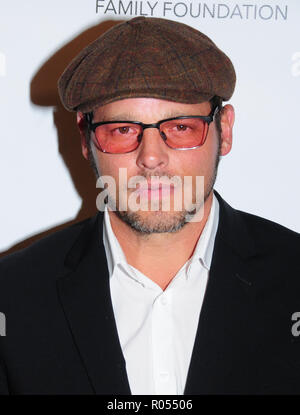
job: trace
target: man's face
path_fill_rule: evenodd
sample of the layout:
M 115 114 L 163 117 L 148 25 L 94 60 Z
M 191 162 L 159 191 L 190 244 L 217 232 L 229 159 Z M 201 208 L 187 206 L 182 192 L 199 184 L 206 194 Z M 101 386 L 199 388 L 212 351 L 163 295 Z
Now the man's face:
M 138 148 L 130 153 L 124 154 L 107 154 L 100 151 L 92 144 L 93 156 L 100 175 L 114 177 L 116 184 L 116 214 L 133 228 L 143 233 L 164 232 L 173 232 L 179 230 L 186 222 L 186 215 L 194 211 L 193 203 L 197 200 L 207 201 L 215 181 L 219 156 L 227 154 L 231 147 L 231 134 L 234 115 L 232 106 L 226 105 L 222 112 L 221 124 L 223 133 L 220 138 L 214 122 L 210 124 L 207 137 L 204 145 L 196 149 L 182 150 L 175 150 L 168 147 L 164 142 L 157 129 L 153 128 L 145 129 L 142 140 Z M 209 102 L 198 104 L 186 104 L 151 98 L 133 98 L 117 101 L 100 107 L 94 111 L 93 122 L 117 120 L 140 121 L 147 124 L 154 123 L 166 118 L 189 115 L 208 115 L 212 109 Z M 151 199 L 157 203 L 156 210 L 143 210 L 133 211 L 128 203 L 127 211 L 119 211 L 118 208 L 120 200 L 124 203 L 124 198 L 128 201 L 134 189 L 124 188 L 119 182 L 119 168 L 126 168 L 128 179 L 134 176 L 144 176 L 150 183 L 150 178 L 154 176 L 159 177 L 166 176 L 170 178 L 174 176 L 180 176 L 182 185 L 185 181 L 185 176 L 193 177 L 191 189 L 182 187 L 179 193 L 179 187 L 171 188 L 170 203 L 170 210 L 165 212 L 162 208 L 163 195 L 155 189 L 139 194 L 141 198 L 146 195 L 150 204 Z M 193 196 L 188 207 L 182 203 L 180 210 L 174 208 L 174 198 L 190 190 Z M 202 176 L 204 180 L 204 190 L 196 186 L 196 176 Z M 88 158 L 87 147 L 83 139 L 83 155 Z M 119 189 L 121 185 L 121 198 L 119 199 Z

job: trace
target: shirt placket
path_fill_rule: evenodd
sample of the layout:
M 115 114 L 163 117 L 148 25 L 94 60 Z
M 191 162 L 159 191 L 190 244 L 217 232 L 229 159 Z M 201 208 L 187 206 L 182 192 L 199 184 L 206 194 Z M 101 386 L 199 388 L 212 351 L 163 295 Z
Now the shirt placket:
M 165 291 L 158 296 L 156 298 L 153 303 L 152 316 L 152 343 L 153 365 L 153 375 L 155 391 L 155 394 L 177 394 L 176 387 L 176 378 L 174 368 L 174 347 L 172 312 L 172 289 Z

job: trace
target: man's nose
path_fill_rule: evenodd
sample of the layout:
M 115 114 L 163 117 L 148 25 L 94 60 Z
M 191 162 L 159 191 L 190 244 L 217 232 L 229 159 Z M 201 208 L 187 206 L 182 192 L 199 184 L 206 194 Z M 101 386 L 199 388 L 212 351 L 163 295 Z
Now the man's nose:
M 168 165 L 169 158 L 168 153 L 168 148 L 165 143 L 158 130 L 154 128 L 148 128 L 144 130 L 142 139 L 140 145 L 138 149 L 138 155 L 136 160 L 136 164 L 143 169 L 148 169 L 152 170 L 164 168 Z

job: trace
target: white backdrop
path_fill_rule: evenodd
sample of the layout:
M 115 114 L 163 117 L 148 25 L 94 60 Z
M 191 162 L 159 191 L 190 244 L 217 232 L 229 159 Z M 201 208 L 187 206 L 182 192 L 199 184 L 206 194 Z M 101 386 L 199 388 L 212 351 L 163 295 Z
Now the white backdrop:
M 187 1 L 69 0 L 7 2 L 0 0 L 0 77 L 1 151 L 0 155 L 1 183 L 1 214 L 0 251 L 5 251 L 21 241 L 76 218 L 83 219 L 91 209 L 85 201 L 89 196 L 94 207 L 96 189 L 86 186 L 81 178 L 88 174 L 84 163 L 80 158 L 80 141 L 74 126 L 74 115 L 59 107 L 55 84 L 66 63 L 77 53 L 87 39 L 91 41 L 96 38 L 105 21 L 128 19 L 141 14 L 156 17 L 164 17 L 189 24 L 208 35 L 232 60 L 237 73 L 236 90 L 231 101 L 236 110 L 233 151 L 221 161 L 216 188 L 227 201 L 235 207 L 270 219 L 299 232 L 300 228 L 299 163 L 300 143 L 299 120 L 300 64 L 300 0 L 251 0 L 246 2 L 225 0 Z M 94 187 L 92 172 L 89 179 Z

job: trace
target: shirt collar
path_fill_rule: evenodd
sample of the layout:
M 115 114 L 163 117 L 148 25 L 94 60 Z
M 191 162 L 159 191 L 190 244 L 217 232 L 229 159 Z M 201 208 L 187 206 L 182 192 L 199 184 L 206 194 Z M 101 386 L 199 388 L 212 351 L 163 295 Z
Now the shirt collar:
M 112 276 L 115 266 L 119 264 L 127 264 L 126 258 L 122 249 L 112 229 L 109 216 L 107 205 L 106 204 L 104 213 L 103 234 L 103 243 L 105 248 L 108 266 L 109 273 L 110 277 Z
M 200 261 L 204 267 L 208 270 L 210 269 L 214 245 L 219 219 L 219 203 L 214 193 L 210 212 L 207 221 L 199 238 L 192 256 L 188 262 L 189 266 L 196 261 Z M 103 236 L 103 241 L 106 253 L 109 273 L 110 277 L 112 276 L 115 266 L 121 264 L 126 266 L 128 265 L 123 251 L 112 229 L 107 206 L 106 205 L 104 213 Z
M 211 264 L 213 251 L 216 233 L 217 231 L 219 219 L 219 203 L 215 195 L 213 193 L 213 198 L 210 213 L 207 220 L 202 232 L 200 236 L 195 249 L 193 255 L 190 260 L 192 262 L 195 260 L 200 260 L 205 268 L 209 271 Z

